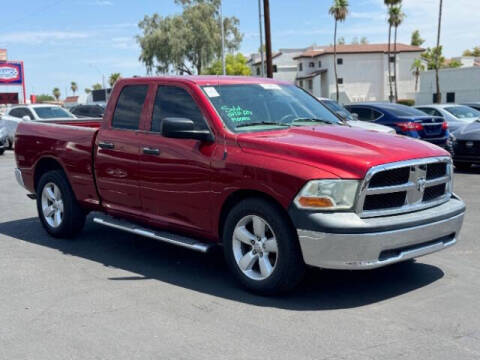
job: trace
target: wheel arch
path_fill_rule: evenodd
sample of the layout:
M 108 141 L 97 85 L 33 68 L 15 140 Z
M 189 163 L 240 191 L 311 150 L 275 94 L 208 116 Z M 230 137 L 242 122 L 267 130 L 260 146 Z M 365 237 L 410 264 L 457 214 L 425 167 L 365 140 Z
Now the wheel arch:
M 42 157 L 36 164 L 34 168 L 34 189 L 36 190 L 41 177 L 46 173 L 50 171 L 59 170 L 66 174 L 64 168 L 60 162 L 56 159 L 52 157 Z M 71 185 L 68 176 L 66 176 L 67 181 L 71 187 Z
M 239 203 L 244 200 L 252 198 L 262 199 L 267 201 L 272 204 L 276 207 L 285 215 L 289 222 L 293 228 L 293 223 L 290 218 L 286 209 L 282 206 L 280 202 L 276 200 L 273 196 L 261 191 L 249 189 L 242 189 L 235 191 L 228 196 L 223 203 L 220 213 L 218 224 L 218 237 L 221 243 L 223 241 L 222 237 L 225 223 L 227 216 L 232 208 Z

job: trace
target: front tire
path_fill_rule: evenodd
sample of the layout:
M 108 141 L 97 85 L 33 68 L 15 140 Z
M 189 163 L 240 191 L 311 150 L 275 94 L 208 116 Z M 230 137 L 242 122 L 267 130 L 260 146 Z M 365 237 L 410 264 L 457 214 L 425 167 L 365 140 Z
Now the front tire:
M 50 171 L 42 175 L 38 184 L 36 193 L 37 197 L 37 208 L 40 219 L 45 230 L 51 235 L 58 238 L 67 238 L 72 237 L 79 233 L 85 224 L 86 215 L 79 205 L 63 171 L 56 170 Z
M 249 290 L 264 295 L 270 295 L 289 291 L 296 287 L 303 277 L 305 268 L 296 232 L 286 214 L 271 202 L 261 199 L 252 198 L 242 201 L 231 210 L 226 219 L 223 235 L 224 253 L 229 268 L 240 283 Z

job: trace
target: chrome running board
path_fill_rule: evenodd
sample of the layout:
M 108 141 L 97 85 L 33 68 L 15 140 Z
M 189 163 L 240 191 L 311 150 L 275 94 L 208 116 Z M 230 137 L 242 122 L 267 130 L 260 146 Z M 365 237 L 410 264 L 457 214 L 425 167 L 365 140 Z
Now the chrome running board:
M 98 224 L 113 228 L 138 235 L 156 240 L 185 248 L 199 252 L 204 253 L 208 252 L 209 249 L 215 245 L 215 244 L 204 243 L 194 239 L 168 232 L 150 229 L 125 220 L 118 219 L 107 215 L 101 215 L 94 217 L 93 221 Z

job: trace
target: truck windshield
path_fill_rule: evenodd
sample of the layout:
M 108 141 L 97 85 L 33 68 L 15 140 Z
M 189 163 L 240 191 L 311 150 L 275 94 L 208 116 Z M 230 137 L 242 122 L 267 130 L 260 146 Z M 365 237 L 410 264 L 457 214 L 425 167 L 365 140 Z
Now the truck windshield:
M 74 116 L 69 112 L 65 110 L 60 107 L 53 106 L 51 107 L 40 107 L 34 108 L 34 110 L 37 114 L 40 119 L 49 119 L 68 118 L 74 118 Z
M 263 84 L 236 84 L 234 85 L 203 86 L 202 89 L 218 112 L 226 126 L 234 132 L 245 132 L 297 126 L 332 124 L 341 124 L 340 120 L 328 110 L 315 98 L 293 85 Z

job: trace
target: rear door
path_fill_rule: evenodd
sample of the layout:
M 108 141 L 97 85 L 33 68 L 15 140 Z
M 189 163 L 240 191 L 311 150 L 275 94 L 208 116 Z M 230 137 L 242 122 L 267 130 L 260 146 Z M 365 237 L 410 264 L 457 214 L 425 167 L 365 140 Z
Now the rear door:
M 149 85 L 145 84 L 126 84 L 121 90 L 112 116 L 109 124 L 105 124 L 99 131 L 96 141 L 95 173 L 98 191 L 104 205 L 109 211 L 140 215 L 142 208 L 139 187 L 139 158 L 140 148 L 138 134 L 141 122 L 144 116 L 146 99 Z
M 148 215 L 153 225 L 162 227 L 166 226 L 177 230 L 194 231 L 201 235 L 205 230 L 211 228 L 210 215 L 211 193 L 210 181 L 212 174 L 210 161 L 215 145 L 192 139 L 180 139 L 166 138 L 161 135 L 162 121 L 166 118 L 187 118 L 194 121 L 196 129 L 208 129 L 207 121 L 195 99 L 195 95 L 188 87 L 159 84 L 154 97 L 154 103 L 150 119 L 145 122 L 145 128 L 140 137 L 140 179 L 141 197 L 145 214 Z

